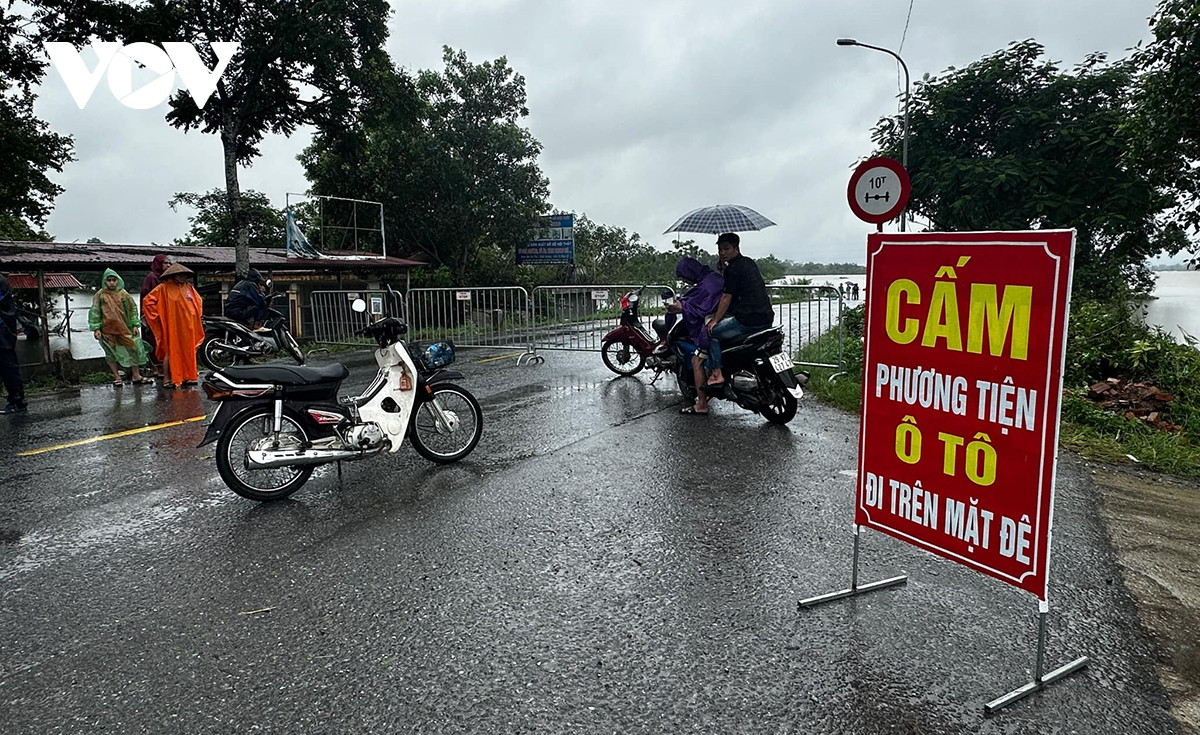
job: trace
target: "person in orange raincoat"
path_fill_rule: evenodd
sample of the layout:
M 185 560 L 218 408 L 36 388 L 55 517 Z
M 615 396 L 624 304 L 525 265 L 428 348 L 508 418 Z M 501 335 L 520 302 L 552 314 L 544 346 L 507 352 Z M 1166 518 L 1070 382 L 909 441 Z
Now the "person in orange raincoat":
M 193 271 L 176 262 L 162 272 L 162 283 L 149 292 L 142 302 L 143 313 L 156 341 L 156 356 L 163 362 L 164 388 L 173 389 L 178 384 L 184 387 L 195 386 L 198 380 L 198 372 L 196 351 L 204 339 L 201 297 L 190 281 Z

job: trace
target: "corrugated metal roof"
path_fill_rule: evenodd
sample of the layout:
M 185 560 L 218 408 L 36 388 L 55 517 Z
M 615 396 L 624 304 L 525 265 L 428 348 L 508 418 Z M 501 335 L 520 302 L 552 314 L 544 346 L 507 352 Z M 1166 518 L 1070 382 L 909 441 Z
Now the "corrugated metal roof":
M 84 287 L 71 273 L 48 273 L 44 275 L 45 289 L 77 289 Z M 12 289 L 38 289 L 37 276 L 33 274 L 11 273 L 6 276 Z
M 87 243 L 0 241 L 0 271 L 18 267 L 23 270 L 40 267 L 65 268 L 81 271 L 100 271 L 107 267 L 132 266 L 140 270 L 148 270 L 154 256 L 161 253 L 172 255 L 177 261 L 198 272 L 232 271 L 235 266 L 235 248 L 127 245 Z M 284 247 L 265 249 L 250 249 L 250 263 L 252 267 L 282 271 L 296 270 L 311 271 L 401 270 L 428 265 L 418 261 L 394 257 L 364 256 L 353 259 L 338 257 L 323 259 L 288 258 Z M 332 256 L 355 255 L 344 253 L 326 253 Z

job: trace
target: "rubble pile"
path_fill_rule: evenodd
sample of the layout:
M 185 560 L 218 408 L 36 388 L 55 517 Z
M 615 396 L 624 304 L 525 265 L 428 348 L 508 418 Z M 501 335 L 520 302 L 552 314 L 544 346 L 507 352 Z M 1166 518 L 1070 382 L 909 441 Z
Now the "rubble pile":
M 1177 431 L 1182 429 L 1181 425 L 1173 424 L 1168 417 L 1168 406 L 1173 400 L 1174 396 L 1149 384 L 1138 382 L 1125 382 L 1115 378 L 1111 378 L 1090 386 L 1086 396 L 1101 408 L 1131 419 L 1137 419 L 1157 429 L 1168 431 Z

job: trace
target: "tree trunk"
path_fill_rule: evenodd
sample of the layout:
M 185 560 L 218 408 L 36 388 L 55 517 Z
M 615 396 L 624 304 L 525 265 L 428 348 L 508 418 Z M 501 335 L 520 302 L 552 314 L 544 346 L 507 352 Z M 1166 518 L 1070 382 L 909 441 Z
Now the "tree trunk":
M 240 277 L 246 277 L 250 267 L 248 247 L 248 230 L 246 226 L 238 179 L 236 151 L 237 132 L 236 125 L 227 115 L 222 125 L 221 136 L 224 158 L 227 205 L 232 229 L 235 237 L 235 272 Z

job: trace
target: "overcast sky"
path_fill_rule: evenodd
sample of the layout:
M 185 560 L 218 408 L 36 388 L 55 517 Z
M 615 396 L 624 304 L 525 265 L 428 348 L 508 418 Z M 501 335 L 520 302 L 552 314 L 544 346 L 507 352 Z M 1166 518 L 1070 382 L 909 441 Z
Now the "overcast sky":
M 463 49 L 475 64 L 503 55 L 527 83 L 530 131 L 545 146 L 539 164 L 551 183 L 551 205 L 635 233 L 662 250 L 672 239 L 661 232 L 689 209 L 716 203 L 745 203 L 779 225 L 743 236 L 743 253 L 815 262 L 865 262 L 865 237 L 874 227 L 854 218 L 846 202 L 847 181 L 855 164 L 873 152 L 869 131 L 879 117 L 896 112 L 904 80 L 891 56 L 862 48 L 835 46 L 836 38 L 848 37 L 901 52 L 914 80 L 966 65 L 1017 40 L 1033 38 L 1044 45 L 1050 58 L 1070 67 L 1095 50 L 1119 59 L 1148 35 L 1147 22 L 1156 2 L 1147 0 L 912 0 L 888 0 L 413 0 L 393 0 L 388 51 L 399 65 L 413 69 L 441 69 L 441 46 Z M 121 106 L 102 82 L 84 110 L 77 109 L 57 71 L 48 71 L 35 110 L 55 131 L 74 136 L 76 159 L 57 180 L 64 188 L 47 228 L 60 242 L 98 237 L 109 243 L 165 244 L 186 232 L 188 211 L 172 212 L 166 203 L 177 192 L 201 192 L 223 186 L 222 152 L 217 136 L 177 131 L 163 121 L 167 106 L 140 111 Z M 290 138 L 269 137 L 251 168 L 240 171 L 241 188 L 260 190 L 282 209 L 286 195 L 308 188 L 296 155 L 309 142 L 307 130 Z M 711 245 L 712 236 L 697 235 L 697 242 Z

